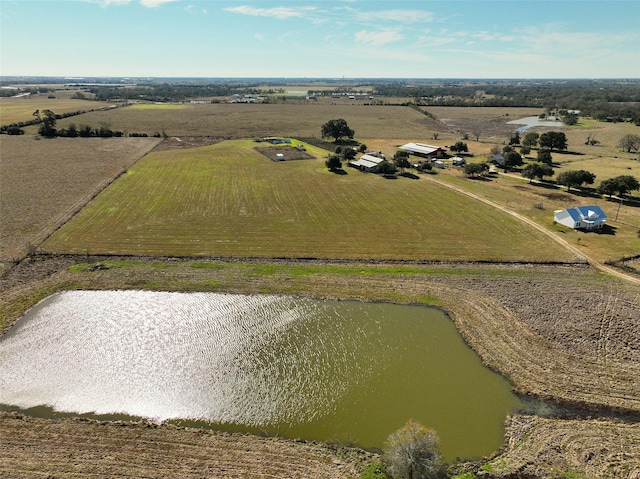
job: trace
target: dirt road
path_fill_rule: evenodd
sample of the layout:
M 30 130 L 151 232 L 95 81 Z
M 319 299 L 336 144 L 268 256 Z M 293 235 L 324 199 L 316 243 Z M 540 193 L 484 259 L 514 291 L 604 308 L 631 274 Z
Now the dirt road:
M 631 282 L 640 285 L 640 278 L 632 276 L 614 268 L 612 268 L 598 261 L 591 257 L 583 251 L 571 245 L 565 240 L 556 234 L 524 216 L 492 201 L 488 199 L 446 182 L 437 179 L 429 174 L 428 180 L 453 190 L 461 194 L 482 202 L 502 211 L 512 216 L 545 234 L 551 239 L 576 255 L 577 258 L 582 258 L 595 268 L 605 273 Z

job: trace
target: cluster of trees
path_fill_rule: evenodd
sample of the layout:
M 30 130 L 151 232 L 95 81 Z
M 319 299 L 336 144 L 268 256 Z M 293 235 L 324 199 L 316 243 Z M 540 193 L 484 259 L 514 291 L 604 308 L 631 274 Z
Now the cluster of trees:
M 616 194 L 620 196 L 623 196 L 629 193 L 640 189 L 640 182 L 635 177 L 628 175 L 623 175 L 612 178 L 603 180 L 597 189 L 598 194 L 607 195 L 611 198 L 612 195 Z
M 566 186 L 569 191 L 572 188 L 578 188 L 585 184 L 590 185 L 594 183 L 596 175 L 588 171 L 584 170 L 568 170 L 559 174 L 556 180 L 558 184 Z
M 450 150 L 457 153 L 468 152 L 468 145 L 462 141 L 458 141 L 453 145 L 449 147 Z
M 510 144 L 516 144 L 520 143 L 523 147 L 534 148 L 538 146 L 543 149 L 562 151 L 567 149 L 568 145 L 567 139 L 565 133 L 561 132 L 550 131 L 541 134 L 534 132 L 529 132 L 525 134 L 521 141 L 519 135 L 511 137 Z
M 477 177 L 485 175 L 489 170 L 489 166 L 485 163 L 468 163 L 464 165 L 463 170 L 464 174 L 468 177 Z

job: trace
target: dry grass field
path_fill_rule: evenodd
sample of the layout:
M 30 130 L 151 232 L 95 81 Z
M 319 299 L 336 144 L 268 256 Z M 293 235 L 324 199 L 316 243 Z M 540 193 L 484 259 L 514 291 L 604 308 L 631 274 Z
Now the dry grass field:
M 311 104 L 227 104 L 163 105 L 134 105 L 109 111 L 87 113 L 80 118 L 59 121 L 60 128 L 71 122 L 95 125 L 106 123 L 115 130 L 153 134 L 164 131 L 168 136 L 208 136 L 230 138 L 249 138 L 270 136 L 319 137 L 322 124 L 332 119 L 344 118 L 356 133 L 356 138 L 365 141 L 371 138 L 397 138 L 426 140 L 431 137 L 432 120 L 419 112 L 406 107 L 350 105 Z
M 6 97 L 0 98 L 0 125 L 6 125 L 23 121 L 29 121 L 33 119 L 33 113 L 37 110 L 41 111 L 47 109 L 59 114 L 103 108 L 108 107 L 113 104 L 89 100 L 73 99 L 71 97 L 75 91 L 67 91 L 61 90 L 56 92 L 35 94 L 16 98 L 10 97 Z M 55 96 L 55 98 L 49 98 L 49 96 Z M 79 124 L 76 119 L 74 123 Z M 74 122 L 72 118 L 70 121 Z

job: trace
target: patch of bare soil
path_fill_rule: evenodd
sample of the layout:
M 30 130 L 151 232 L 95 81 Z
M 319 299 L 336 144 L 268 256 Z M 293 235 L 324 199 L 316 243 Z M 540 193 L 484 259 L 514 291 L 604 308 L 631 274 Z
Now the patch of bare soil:
M 205 146 L 221 142 L 228 138 L 204 136 L 184 136 L 182 137 L 169 137 L 162 140 L 153 151 L 160 151 L 187 148 L 193 148 Z
M 499 138 L 497 139 L 508 138 L 513 134 L 515 129 L 514 125 L 507 124 L 508 119 L 502 118 L 486 118 L 484 119 L 459 117 L 461 118 L 439 118 L 439 123 L 443 126 L 445 131 L 459 135 L 467 135 L 475 140 L 476 136 L 482 139 Z
M 0 413 L 0 476 L 4 478 L 60 477 L 161 478 L 223 478 L 227 479 L 276 478 L 313 478 L 344 479 L 357 477 L 360 467 L 374 456 L 361 450 L 335 447 L 314 443 L 184 428 L 146 423 L 101 422 L 79 419 L 44 420 L 16 414 Z
M 291 146 L 275 146 L 271 147 L 256 147 L 255 149 L 273 161 L 285 161 L 309 159 L 313 159 L 314 157 L 305 151 Z

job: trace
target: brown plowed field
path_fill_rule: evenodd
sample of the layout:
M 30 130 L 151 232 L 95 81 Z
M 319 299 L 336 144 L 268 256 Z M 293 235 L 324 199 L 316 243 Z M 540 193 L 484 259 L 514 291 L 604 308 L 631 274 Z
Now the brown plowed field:
M 116 141 L 96 138 L 68 138 L 42 139 L 38 137 L 1 135 L 0 193 L 0 266 L 22 257 L 32 248 L 36 247 L 53 231 L 60 226 L 117 177 L 158 144 L 160 140 L 155 138 L 121 138 Z
M 256 479 L 277 477 L 343 479 L 357 476 L 359 467 L 374 456 L 361 450 L 333 447 L 321 444 L 237 434 L 229 434 L 197 429 L 182 429 L 170 426 L 141 423 L 112 423 L 75 419 L 46 420 L 5 413 L 0 415 L 0 476 L 4 478 L 64 477 L 109 478 L 121 477 L 138 478 L 195 478 Z

